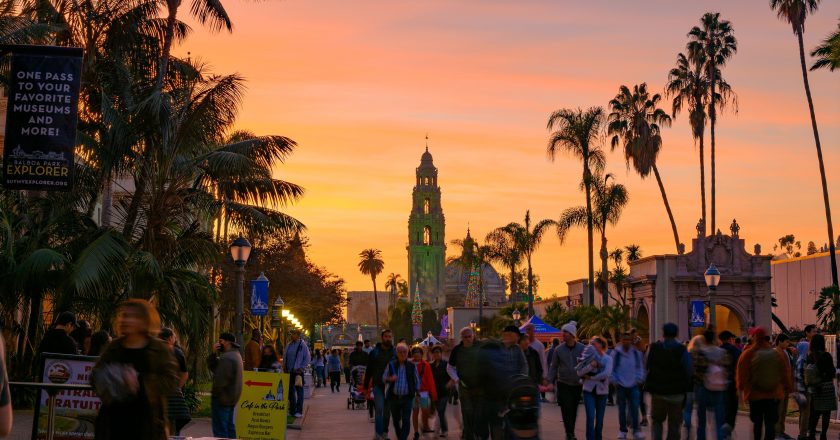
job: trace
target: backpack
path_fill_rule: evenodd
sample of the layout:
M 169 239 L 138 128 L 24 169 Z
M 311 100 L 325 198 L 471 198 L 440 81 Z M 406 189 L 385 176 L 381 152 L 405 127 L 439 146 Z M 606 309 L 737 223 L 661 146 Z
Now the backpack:
M 750 365 L 751 379 L 751 386 L 755 391 L 764 392 L 773 392 L 782 381 L 783 368 L 777 352 L 771 348 L 764 348 L 756 351 Z
M 806 386 L 812 386 L 817 384 L 821 381 L 820 377 L 820 373 L 816 363 L 810 363 L 805 365 L 803 374 L 804 378 L 804 382 Z
M 723 391 L 727 389 L 728 385 L 728 379 L 726 370 L 719 364 L 713 363 L 709 365 L 703 378 L 704 386 L 707 389 L 711 391 Z

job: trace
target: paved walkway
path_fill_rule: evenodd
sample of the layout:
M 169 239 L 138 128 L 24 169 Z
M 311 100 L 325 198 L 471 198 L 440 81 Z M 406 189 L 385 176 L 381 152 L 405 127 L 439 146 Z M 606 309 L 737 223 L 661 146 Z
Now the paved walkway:
M 306 400 L 306 407 L 301 430 L 289 430 L 286 438 L 290 440 L 369 440 L 373 438 L 373 424 L 367 420 L 367 410 L 348 410 L 346 404 L 347 392 L 331 394 L 327 388 L 314 389 L 313 398 Z M 559 407 L 555 404 L 549 403 L 542 406 L 540 430 L 542 439 L 565 439 Z M 19 440 L 29 440 L 32 420 L 32 411 L 15 411 L 14 429 L 10 439 Z M 615 406 L 607 407 L 604 424 L 603 439 L 608 440 L 615 439 L 618 432 L 617 410 Z M 183 430 L 183 436 L 202 437 L 211 435 L 210 419 L 197 419 Z M 740 415 L 736 424 L 735 438 L 741 440 L 752 439 L 751 424 L 746 415 Z M 448 407 L 447 411 L 450 430 L 449 439 L 460 439 L 460 427 L 452 407 Z M 576 433 L 579 439 L 585 439 L 584 424 L 585 416 L 582 404 L 579 411 Z M 786 433 L 795 436 L 798 428 L 794 418 L 788 418 Z M 839 427 L 834 424 L 830 438 L 838 438 L 835 430 Z M 437 437 L 428 433 L 423 439 L 430 440 Z M 650 438 L 650 430 L 646 427 L 645 434 Z M 391 426 L 390 439 L 395 440 Z

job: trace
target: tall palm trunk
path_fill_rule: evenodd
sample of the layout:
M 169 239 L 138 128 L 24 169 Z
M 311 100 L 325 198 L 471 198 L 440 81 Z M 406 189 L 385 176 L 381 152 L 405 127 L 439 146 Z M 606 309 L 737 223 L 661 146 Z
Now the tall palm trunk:
M 670 205 L 668 201 L 663 183 L 657 167 L 654 164 L 652 168 L 653 169 L 663 200 L 672 228 L 673 234 L 674 234 L 675 244 L 678 253 L 679 253 L 680 243 L 677 227 L 675 221 Z
M 808 104 L 817 153 L 823 194 L 828 234 L 828 243 L 829 247 L 832 281 L 833 286 L 838 286 L 838 275 L 835 251 L 835 239 L 833 229 L 827 185 L 823 158 L 813 102 L 810 89 L 805 58 L 802 32 L 797 32 L 800 59 L 804 84 Z
M 602 307 L 607 306 L 608 304 L 609 294 L 608 258 L 607 243 L 607 239 L 605 234 L 606 224 L 603 224 L 601 234 L 601 246 L 600 250 L 601 264 L 601 284 Z
M 716 165 L 715 156 L 715 127 L 716 123 L 715 102 L 715 83 L 716 81 L 714 65 L 711 70 L 711 101 L 709 107 L 711 146 L 710 156 L 711 164 L 711 234 L 715 234 L 716 230 L 716 176 L 715 169 Z M 664 196 L 664 189 L 663 191 L 663 198 Z
M 163 82 L 168 69 L 172 44 L 173 44 L 175 28 L 177 21 L 177 12 L 181 4 L 181 0 L 166 0 L 168 13 L 166 21 L 166 27 L 163 44 L 162 53 L 160 61 L 157 82 L 157 89 L 161 90 L 163 86 Z
M 706 234 L 707 217 L 706 206 L 705 176 L 704 136 L 704 128 L 699 137 L 700 170 L 701 188 L 701 216 L 704 230 L 702 232 L 705 237 Z
M 374 290 L 375 313 L 375 319 L 377 331 L 377 335 L 379 333 L 380 329 L 379 306 L 378 299 L 378 295 L 376 285 L 376 276 L 371 277 L 372 281 Z
M 531 257 L 530 252 L 527 256 L 528 272 L 528 310 L 529 316 L 534 316 L 533 297 L 533 275 L 532 270 Z
M 587 220 L 588 270 L 588 300 L 590 305 L 594 305 L 594 266 L 593 243 L 593 221 L 591 201 L 591 174 L 587 162 L 588 158 L 584 158 L 584 181 L 586 197 Z
M 516 266 L 511 264 L 510 269 L 510 295 L 512 300 L 513 298 L 516 293 L 516 280 L 515 282 L 516 274 Z

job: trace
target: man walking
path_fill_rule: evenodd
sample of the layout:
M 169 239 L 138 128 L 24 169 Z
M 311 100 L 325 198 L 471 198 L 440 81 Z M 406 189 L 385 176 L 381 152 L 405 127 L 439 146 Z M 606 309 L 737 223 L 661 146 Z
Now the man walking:
M 667 420 L 668 425 L 667 440 L 680 440 L 680 426 L 682 419 L 682 409 L 686 394 L 692 385 L 692 380 L 693 369 L 691 359 L 684 345 L 677 341 L 678 325 L 671 323 L 666 323 L 663 327 L 664 340 L 651 344 L 648 355 L 645 388 L 652 396 L 651 411 L 653 440 L 663 440 L 663 423 Z
M 775 440 L 775 425 L 778 418 L 778 407 L 785 394 L 790 393 L 793 387 L 790 369 L 786 356 L 770 347 L 770 339 L 765 329 L 761 327 L 756 327 L 749 332 L 753 341 L 752 345 L 744 351 L 737 365 L 737 388 L 743 395 L 744 400 L 749 402 L 750 418 L 753 424 L 754 440 Z
M 74 354 L 78 354 L 78 348 L 74 339 L 68 335 L 76 328 L 76 315 L 72 312 L 66 311 L 60 313 L 54 322 L 54 326 L 45 333 L 38 348 L 38 354 L 47 353 Z
M 284 371 L 290 373 L 289 409 L 289 413 L 298 418 L 302 417 L 304 398 L 304 394 L 303 390 L 304 370 L 311 361 L 311 357 L 309 349 L 300 336 L 300 330 L 296 329 L 292 329 L 290 333 L 291 340 L 287 345 L 283 359 L 284 363 Z
M 396 348 L 396 359 L 389 362 L 381 378 L 383 382 L 388 384 L 386 395 L 386 405 L 390 410 L 396 435 L 398 440 L 407 440 L 409 434 L 412 410 L 416 394 L 420 384 L 420 379 L 414 363 L 408 361 L 409 347 L 401 342 Z M 419 437 L 415 433 L 415 438 Z
M 563 342 L 555 349 L 551 360 L 548 377 L 556 381 L 555 393 L 558 405 L 560 406 L 567 440 L 575 440 L 575 427 L 579 403 L 582 395 L 582 385 L 575 369 L 577 360 L 583 352 L 584 346 L 576 340 L 576 321 L 571 321 L 561 327 Z
M 212 428 L 214 437 L 227 438 L 237 438 L 234 420 L 234 409 L 238 402 L 242 388 L 243 361 L 239 351 L 240 346 L 232 333 L 221 333 L 218 342 L 214 347 L 214 351 L 208 359 L 208 366 L 213 375 L 211 398 Z
M 244 352 L 244 369 L 248 371 L 252 371 L 260 366 L 262 351 L 261 335 L 259 329 L 253 329 L 250 341 L 245 345 Z
M 390 409 L 386 406 L 385 393 L 385 384 L 383 377 L 391 361 L 397 357 L 393 345 L 393 336 L 391 330 L 385 328 L 381 333 L 381 343 L 376 346 L 368 355 L 368 361 L 364 381 L 365 388 L 372 391 L 374 402 L 375 416 L 374 420 L 375 424 L 375 439 L 386 439 L 390 415 Z M 407 346 L 406 348 L 406 358 L 407 356 Z
M 473 329 L 465 326 L 460 332 L 461 342 L 454 347 L 450 354 L 447 370 L 451 379 L 450 387 L 458 386 L 458 393 L 460 401 L 463 425 L 463 438 L 471 440 L 478 436 L 487 436 L 486 427 L 482 428 L 479 424 L 481 417 L 483 394 L 481 379 L 481 367 L 479 355 L 479 345 L 475 340 L 475 335 Z
M 351 370 L 351 377 L 352 375 L 352 368 L 359 366 L 366 366 L 368 362 L 369 357 L 367 352 L 363 351 L 363 342 L 357 341 L 355 344 L 354 350 L 351 352 L 348 358 L 349 369 Z M 352 380 L 347 380 L 348 388 L 353 386 Z
M 811 401 L 810 395 L 804 383 L 804 370 L 811 339 L 817 332 L 817 328 L 813 323 L 805 326 L 804 330 L 805 338 L 798 343 L 796 347 L 798 354 L 797 362 L 796 366 L 797 390 L 799 394 L 797 401 L 799 409 L 799 440 L 805 440 L 808 436 L 810 415 L 811 409 L 810 405 Z
M 628 332 L 624 332 L 620 344 L 613 350 L 613 371 L 611 380 L 615 384 L 617 397 L 619 416 L 619 426 L 620 432 L 617 439 L 623 440 L 627 438 L 628 428 L 627 417 L 629 413 L 635 440 L 643 439 L 644 435 L 640 428 L 639 413 L 640 387 L 644 379 L 644 370 L 643 355 L 633 345 L 633 336 Z
M 510 325 L 503 329 L 501 343 L 494 341 L 484 343 L 480 350 L 480 359 L 483 366 L 482 371 L 483 382 L 488 390 L 485 394 L 483 403 L 481 427 L 487 426 L 492 440 L 505 439 L 504 418 L 500 415 L 505 408 L 505 401 L 509 394 L 514 376 L 521 375 L 528 375 L 528 364 L 526 358 L 518 344 L 521 338 L 521 334 L 518 327 Z
M 725 330 L 718 335 L 721 342 L 721 348 L 726 352 L 729 361 L 726 367 L 728 378 L 728 384 L 724 394 L 724 425 L 721 430 L 726 438 L 734 431 L 737 416 L 739 399 L 736 387 L 736 367 L 742 352 L 735 344 L 736 337 L 732 332 Z

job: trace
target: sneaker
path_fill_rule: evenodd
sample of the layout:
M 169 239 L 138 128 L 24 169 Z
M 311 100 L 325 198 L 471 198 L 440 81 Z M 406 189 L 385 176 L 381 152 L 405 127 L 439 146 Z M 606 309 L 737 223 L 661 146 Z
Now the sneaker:
M 618 440 L 626 440 L 627 438 L 627 433 L 625 432 L 619 432 L 618 436 L 617 437 Z
M 298 412 L 299 413 L 295 413 L 294 416 L 296 418 L 300 418 L 302 417 L 302 413 Z
M 635 431 L 634 434 L 633 439 L 636 440 L 643 440 L 645 439 L 645 435 L 643 431 Z

